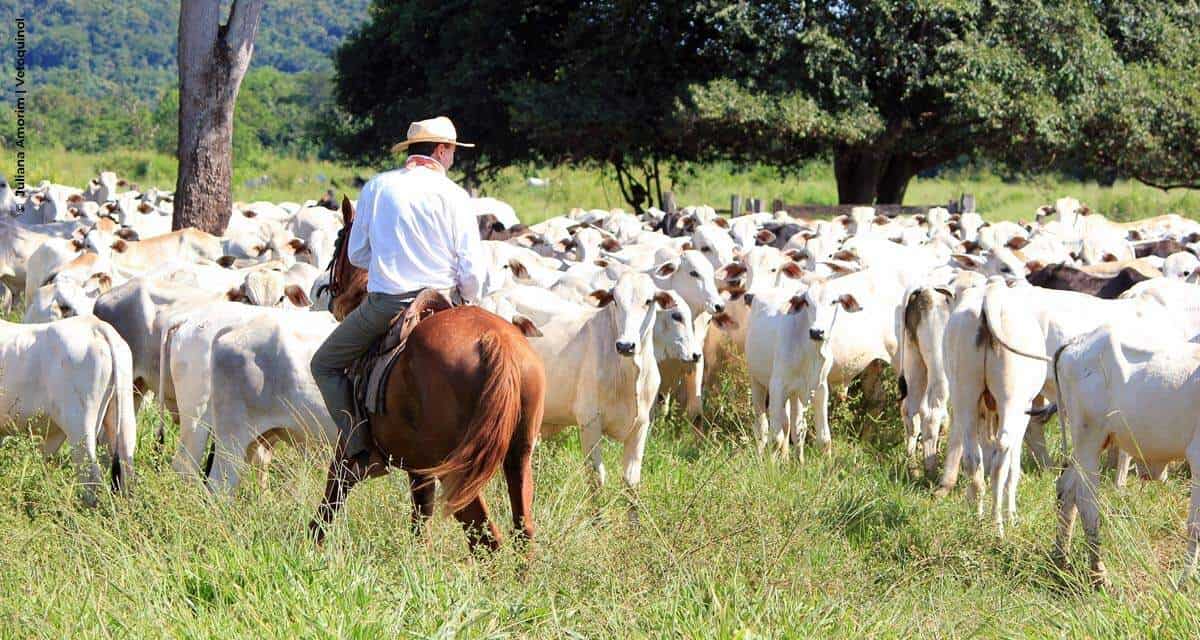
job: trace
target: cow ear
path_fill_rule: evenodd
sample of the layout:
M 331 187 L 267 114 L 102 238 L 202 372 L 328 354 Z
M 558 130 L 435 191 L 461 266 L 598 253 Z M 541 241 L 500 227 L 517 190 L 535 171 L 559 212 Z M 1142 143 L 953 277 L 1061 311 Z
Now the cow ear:
M 99 293 L 102 294 L 111 290 L 113 283 L 110 275 L 106 273 L 99 273 L 94 275 L 90 278 L 95 284 Z
M 689 215 L 681 217 L 678 222 L 681 228 L 686 231 L 689 232 L 693 231 L 696 225 L 696 219 L 693 215 Z
M 247 296 L 245 295 L 244 286 L 229 289 L 226 293 L 226 297 L 229 301 L 236 302 L 244 302 L 248 300 Z
M 803 269 L 795 262 L 789 261 L 781 268 L 781 273 L 785 276 L 792 279 L 798 279 L 802 277 L 803 273 Z
M 260 244 L 255 246 L 251 247 L 251 251 L 255 257 L 259 257 L 268 250 L 265 245 Z
M 851 294 L 847 293 L 839 297 L 837 301 L 847 312 L 857 312 L 862 310 L 862 308 L 855 297 Z
M 1078 211 L 1079 215 L 1087 216 L 1092 214 L 1092 210 L 1088 206 L 1084 205 L 1079 208 Z
M 718 328 L 726 330 L 733 330 L 738 328 L 738 323 L 727 313 L 720 313 L 713 316 L 712 321 Z
M 962 244 L 962 248 L 964 253 L 973 254 L 979 254 L 982 250 L 982 246 L 976 241 L 964 241 Z
M 951 258 L 961 267 L 965 269 L 979 269 L 986 262 L 982 257 L 969 254 L 957 253 L 951 255 Z
M 557 242 L 555 246 L 556 250 L 560 252 L 566 252 L 576 247 L 576 243 L 573 238 L 565 238 Z
M 1134 229 L 1128 231 L 1127 239 L 1131 241 L 1139 241 L 1143 239 L 1142 233 L 1138 230 Z
M 751 306 L 756 295 L 750 292 L 747 292 L 742 295 L 743 302 L 748 306 Z
M 848 261 L 857 261 L 858 257 L 852 250 L 844 249 L 833 254 L 831 258 L 835 260 Z
M 673 296 L 664 291 L 660 291 L 655 294 L 654 300 L 662 310 L 671 309 L 676 307 L 676 302 Z
M 86 246 L 85 242 L 81 239 L 74 239 L 70 242 L 75 250 L 83 250 Z
M 916 222 L 920 225 L 924 225 L 927 221 L 927 217 L 922 214 L 916 214 L 913 218 L 915 222 Z
M 85 200 L 81 194 L 76 193 L 67 198 L 66 202 L 72 204 L 80 204 Z
M 717 288 L 719 292 L 728 293 L 731 301 L 735 301 L 739 299 L 744 295 L 746 295 L 746 291 L 744 287 L 719 284 Z
M 872 220 L 873 224 L 882 226 L 888 224 L 891 220 L 886 216 L 881 214 L 876 216 Z
M 113 250 L 119 253 L 123 253 L 128 249 L 128 245 L 126 241 L 122 239 L 118 239 L 110 246 Z
M 1026 262 L 1025 267 L 1028 273 L 1033 273 L 1039 271 L 1047 266 L 1040 261 L 1036 260 L 1033 260 Z
M 301 238 L 294 238 L 288 241 L 288 246 L 292 248 L 294 254 L 303 254 L 311 252 L 307 244 Z
M 794 261 L 798 261 L 807 259 L 809 255 L 807 251 L 803 249 L 794 248 L 783 252 L 785 256 Z
M 119 179 L 116 183 L 118 187 L 124 187 L 128 186 L 129 183 L 124 179 Z
M 291 284 L 284 288 L 284 295 L 291 301 L 293 305 L 300 307 L 310 307 L 312 303 L 307 294 L 299 285 Z
M 1109 252 L 1105 252 L 1100 260 L 1103 262 L 1117 262 L 1119 261 L 1117 256 Z
M 746 267 L 742 263 L 736 262 L 732 262 L 717 270 L 715 277 L 720 280 L 729 280 L 734 279 L 746 272 Z
M 154 210 L 154 206 L 147 202 L 142 202 L 138 207 L 138 211 L 144 214 L 150 212 Z
M 490 225 L 490 230 L 494 232 L 503 232 L 507 230 L 503 223 L 497 220 Z
M 670 276 L 676 272 L 678 268 L 678 263 L 673 260 L 668 260 L 655 269 L 655 276 L 662 278 L 665 278 Z
M 789 301 L 787 311 L 788 314 L 794 314 L 799 312 L 805 308 L 808 304 L 806 297 L 802 295 L 794 295 Z
M 524 316 L 518 315 L 514 315 L 511 320 L 512 324 L 527 338 L 534 337 L 542 337 L 542 333 L 530 319 Z
M 611 290 L 598 289 L 593 291 L 588 296 L 592 298 L 596 301 L 598 307 L 605 307 L 613 301 L 613 295 Z
M 243 210 L 242 213 L 243 217 L 248 218 L 254 218 L 257 216 L 257 212 L 250 210 Z
M 769 245 L 775 241 L 777 237 L 776 234 L 767 229 L 763 229 L 758 232 L 755 237 L 756 242 L 760 245 Z
M 1006 242 L 1005 246 L 1013 250 L 1018 250 L 1022 249 L 1030 243 L 1026 238 L 1019 236 L 1014 236 Z
M 680 247 L 680 251 L 687 251 L 694 250 L 694 245 L 689 241 L 683 243 Z
M 231 255 L 223 255 L 216 261 L 219 266 L 225 268 L 232 268 L 236 262 L 236 258 Z
M 513 258 L 508 261 L 508 266 L 512 273 L 514 278 L 527 279 L 530 277 L 527 267 L 517 258 Z
M 608 268 L 610 265 L 610 261 L 603 259 L 597 259 L 593 261 L 593 265 L 603 268 Z
M 719 227 L 725 229 L 729 229 L 730 227 L 729 223 L 727 219 L 720 217 L 718 217 L 713 220 L 714 224 Z
M 127 227 L 123 227 L 115 232 L 119 238 L 129 241 L 137 241 L 141 238 L 139 235 L 134 229 Z
M 948 298 L 952 299 L 954 298 L 954 294 L 953 290 L 949 287 L 945 286 L 934 286 L 934 291 L 938 292 L 944 295 Z
M 621 243 L 614 238 L 607 238 L 599 244 L 604 250 L 612 252 L 619 251 L 622 249 Z

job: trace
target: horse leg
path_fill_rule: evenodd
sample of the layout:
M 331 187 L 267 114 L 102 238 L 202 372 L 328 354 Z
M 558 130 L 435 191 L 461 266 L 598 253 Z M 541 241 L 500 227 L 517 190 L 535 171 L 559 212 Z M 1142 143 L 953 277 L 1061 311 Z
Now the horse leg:
M 433 516 L 436 486 L 432 478 L 409 471 L 408 473 L 412 503 L 411 527 L 414 536 L 418 537 L 422 535 L 424 524 Z
M 498 529 L 490 519 L 485 501 L 482 495 L 478 495 L 471 503 L 454 513 L 454 517 L 462 524 L 464 530 L 467 535 L 471 551 L 475 552 L 481 544 L 490 551 L 494 551 L 499 547 L 500 533 Z
M 529 541 L 533 539 L 536 529 L 533 522 L 532 507 L 534 485 L 532 469 L 532 444 L 523 442 L 516 446 L 510 447 L 505 459 L 503 468 L 511 506 L 514 530 L 519 538 Z
M 337 512 L 343 505 L 350 490 L 361 479 L 358 474 L 350 473 L 336 455 L 330 466 L 322 503 L 318 506 L 317 515 L 309 524 L 310 535 L 318 545 L 323 543 L 327 526 L 331 523 Z

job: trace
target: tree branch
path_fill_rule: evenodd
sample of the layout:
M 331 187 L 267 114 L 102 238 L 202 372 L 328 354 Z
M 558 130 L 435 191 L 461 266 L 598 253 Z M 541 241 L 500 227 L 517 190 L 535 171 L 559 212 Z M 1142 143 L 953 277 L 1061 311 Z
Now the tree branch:
M 1200 189 L 1200 182 L 1163 183 L 1151 180 L 1139 175 L 1133 175 L 1134 179 L 1143 184 L 1155 188 L 1165 191 L 1182 188 L 1187 189 Z
M 224 32 L 224 44 L 230 53 L 230 57 L 236 64 L 243 58 L 248 62 L 252 52 L 254 41 L 260 22 L 262 10 L 267 0 L 233 0 Z

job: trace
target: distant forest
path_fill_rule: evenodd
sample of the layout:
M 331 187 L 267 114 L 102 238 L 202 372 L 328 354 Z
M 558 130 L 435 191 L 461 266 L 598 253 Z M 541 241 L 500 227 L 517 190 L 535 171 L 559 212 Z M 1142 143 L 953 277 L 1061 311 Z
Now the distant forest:
M 0 2 L 0 31 L 6 44 L 0 69 L 11 78 L 16 18 L 26 20 L 27 75 L 32 85 L 26 112 L 29 143 L 94 153 L 119 147 L 174 151 L 176 131 L 177 81 L 175 55 L 179 0 L 42 0 L 35 3 Z M 251 163 L 265 151 L 290 155 L 325 155 L 321 137 L 322 120 L 332 116 L 332 53 L 347 35 L 367 19 L 370 0 L 270 0 L 264 11 L 251 67 L 240 94 L 236 118 L 235 151 L 239 164 Z M 8 145 L 16 131 L 12 117 L 0 120 L 0 144 Z

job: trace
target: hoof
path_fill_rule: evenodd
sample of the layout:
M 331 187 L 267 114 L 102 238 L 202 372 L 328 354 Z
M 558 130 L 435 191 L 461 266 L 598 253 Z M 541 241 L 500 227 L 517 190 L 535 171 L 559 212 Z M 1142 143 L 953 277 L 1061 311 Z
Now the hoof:
M 951 490 L 951 487 L 942 486 L 938 486 L 933 492 L 932 494 L 935 499 L 942 499 L 948 496 Z
M 1096 590 L 1102 590 L 1109 586 L 1108 573 L 1106 568 L 1102 562 L 1095 564 L 1090 571 L 1090 580 L 1092 588 Z

